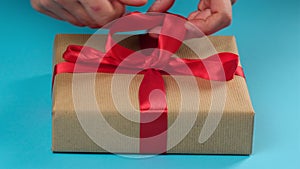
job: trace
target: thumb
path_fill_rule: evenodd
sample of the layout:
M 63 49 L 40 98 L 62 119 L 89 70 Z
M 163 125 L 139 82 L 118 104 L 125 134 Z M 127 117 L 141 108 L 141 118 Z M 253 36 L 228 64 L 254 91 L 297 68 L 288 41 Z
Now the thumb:
M 149 0 L 118 0 L 125 5 L 134 6 L 141 6 L 145 5 L 148 1 Z
M 171 8 L 175 1 L 176 0 L 156 0 L 149 9 L 148 12 L 165 12 L 169 9 Z

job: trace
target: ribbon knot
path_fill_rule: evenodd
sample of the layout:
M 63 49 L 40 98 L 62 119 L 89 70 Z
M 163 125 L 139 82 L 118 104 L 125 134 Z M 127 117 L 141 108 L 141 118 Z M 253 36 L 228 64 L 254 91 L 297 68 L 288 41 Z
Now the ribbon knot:
M 150 55 L 152 56 L 146 56 L 145 59 L 144 63 L 142 67 L 147 70 L 148 69 L 154 68 L 152 67 L 155 66 L 155 64 L 153 64 L 153 59 L 154 61 L 153 57 L 154 59 L 155 55 Z
M 142 56 L 144 59 L 143 63 L 141 67 L 143 69 L 151 69 L 162 70 L 169 65 L 170 61 L 170 56 L 166 55 L 168 54 L 163 54 L 163 51 L 158 49 L 153 49 L 153 50 L 150 54 Z M 147 49 L 146 48 L 146 52 L 145 51 L 143 53 L 148 53 L 147 51 L 148 49 Z

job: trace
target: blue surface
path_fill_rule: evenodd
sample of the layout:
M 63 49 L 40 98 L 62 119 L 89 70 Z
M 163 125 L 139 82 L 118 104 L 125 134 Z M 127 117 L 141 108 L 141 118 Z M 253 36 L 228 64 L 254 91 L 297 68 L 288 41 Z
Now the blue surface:
M 54 36 L 58 33 L 93 33 L 93 30 L 86 28 L 78 28 L 69 24 L 46 17 L 34 11 L 29 5 L 29 1 L 9 0 L 1 0 L 1 18 L 0 89 L 0 168 L 136 168 L 140 167 L 147 168 L 210 168 L 235 169 L 240 168 L 244 169 L 263 168 L 281 169 L 286 168 L 293 169 L 300 168 L 299 160 L 300 148 L 300 107 L 300 80 L 298 68 L 300 67 L 300 1 L 296 0 L 285 1 L 279 0 L 240 0 L 234 7 L 234 20 L 232 25 L 218 33 L 224 35 L 235 35 L 237 39 L 242 62 L 245 69 L 249 88 L 254 107 L 256 111 L 253 156 L 224 156 L 180 155 L 158 156 L 147 159 L 135 160 L 112 155 L 60 154 L 52 154 L 51 149 L 51 75 L 52 49 Z M 190 0 L 189 2 L 177 1 L 171 12 L 179 13 L 186 16 L 191 10 L 196 8 L 197 0 Z M 145 8 L 131 8 L 128 10 L 145 10 Z

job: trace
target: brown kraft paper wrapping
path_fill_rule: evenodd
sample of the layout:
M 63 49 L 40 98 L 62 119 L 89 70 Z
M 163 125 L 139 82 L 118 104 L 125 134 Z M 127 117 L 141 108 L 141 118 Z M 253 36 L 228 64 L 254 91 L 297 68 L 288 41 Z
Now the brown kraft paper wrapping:
M 239 76 L 235 76 L 233 80 L 226 82 L 226 98 L 224 110 L 222 117 L 216 129 L 210 137 L 203 143 L 199 142 L 200 133 L 211 108 L 212 92 L 211 83 L 200 78 L 196 78 L 198 88 L 199 88 L 199 96 L 198 100 L 186 100 L 191 103 L 199 102 L 198 112 L 193 112 L 193 106 L 180 107 L 181 103 L 180 90 L 178 85 L 172 76 L 164 75 L 167 99 L 168 113 L 168 126 L 170 127 L 175 121 L 178 116 L 180 109 L 188 116 L 196 113 L 197 117 L 195 123 L 192 128 L 179 144 L 173 142 L 177 132 L 168 133 L 168 147 L 167 154 L 230 154 L 249 155 L 252 151 L 252 142 L 253 134 L 254 114 L 245 79 Z M 53 90 L 52 127 L 52 148 L 53 152 L 76 152 L 99 153 L 108 153 L 107 150 L 97 145 L 86 133 L 82 127 L 78 119 L 75 111 L 72 88 L 72 84 L 73 74 L 66 73 L 56 75 Z M 113 74 L 105 73 L 82 73 L 75 76 L 79 81 L 75 90 L 82 91 L 82 97 L 85 97 L 84 92 L 91 83 L 95 83 L 95 97 L 99 109 L 107 122 L 118 132 L 124 135 L 135 138 L 139 138 L 139 123 L 131 121 L 122 116 L 114 105 L 113 97 L 111 91 L 111 86 Z M 70 35 L 62 34 L 56 36 L 54 48 L 54 65 L 63 61 L 62 54 L 66 50 L 67 46 L 73 44 L 84 45 L 91 35 Z M 130 83 L 129 90 L 129 97 L 124 95 L 124 99 L 129 98 L 131 105 L 122 104 L 121 110 L 131 117 L 132 106 L 139 111 L 138 93 L 138 89 L 144 75 L 135 75 Z M 236 45 L 235 38 L 231 36 L 210 36 L 209 39 L 217 52 L 230 52 L 238 54 Z M 112 144 L 116 144 L 116 148 L 113 153 L 139 153 L 139 146 L 130 146 L 125 142 L 118 140 L 111 140 Z M 205 46 L 199 38 L 188 42 L 194 48 L 198 49 L 203 56 L 209 56 L 213 54 L 213 51 L 205 50 Z M 183 58 L 198 58 L 184 44 L 176 54 Z M 93 119 L 97 110 L 92 110 L 88 104 L 80 110 L 76 109 L 76 111 L 83 111 L 87 119 Z M 131 48 L 138 48 L 137 36 L 133 36 L 123 43 Z M 177 78 L 186 79 L 186 86 L 183 92 L 192 93 L 198 90 L 189 87 L 189 77 L 179 76 Z M 123 79 L 131 75 L 118 74 L 114 76 L 114 80 L 121 84 Z M 109 138 L 110 134 L 108 130 L 105 135 L 99 135 L 97 139 L 102 139 Z M 185 125 L 189 124 L 189 120 L 179 124 L 178 130 Z M 98 38 L 104 40 L 99 43 L 104 48 L 106 36 Z M 138 112 L 134 112 L 136 117 L 138 117 Z M 175 143 L 175 146 L 169 146 Z

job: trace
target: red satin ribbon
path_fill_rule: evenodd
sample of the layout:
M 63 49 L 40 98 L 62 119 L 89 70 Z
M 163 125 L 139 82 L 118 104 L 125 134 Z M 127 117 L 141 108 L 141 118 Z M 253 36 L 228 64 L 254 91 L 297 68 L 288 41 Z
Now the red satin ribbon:
M 63 56 L 66 61 L 55 65 L 53 76 L 62 73 L 92 73 L 96 72 L 113 73 L 118 69 L 118 73 L 131 74 L 139 71 L 139 74 L 143 74 L 144 76 L 139 89 L 139 99 L 141 116 L 140 131 L 140 153 L 164 153 L 167 149 L 167 130 L 168 128 L 166 92 L 162 75 L 172 74 L 173 75 L 188 75 L 198 77 L 209 80 L 226 81 L 232 80 L 235 74 L 244 77 L 243 69 L 238 66 L 238 55 L 231 53 L 224 52 L 209 57 L 205 59 L 184 59 L 171 57 L 179 48 L 185 38 L 186 30 L 184 26 L 185 20 L 174 15 L 164 15 L 144 14 L 135 12 L 128 15 L 123 19 L 117 20 L 111 25 L 106 46 L 106 52 L 99 51 L 90 47 L 74 45 L 69 45 Z M 143 41 L 142 48 L 157 47 L 149 52 L 137 52 L 115 43 L 112 38 L 112 34 L 119 32 L 125 32 L 150 29 L 158 25 L 162 25 L 161 35 L 159 35 L 157 44 L 150 41 Z M 136 55 L 134 60 L 125 59 L 133 54 Z M 176 31 L 173 31 L 174 25 L 176 25 Z M 125 22 L 127 18 L 130 22 Z

